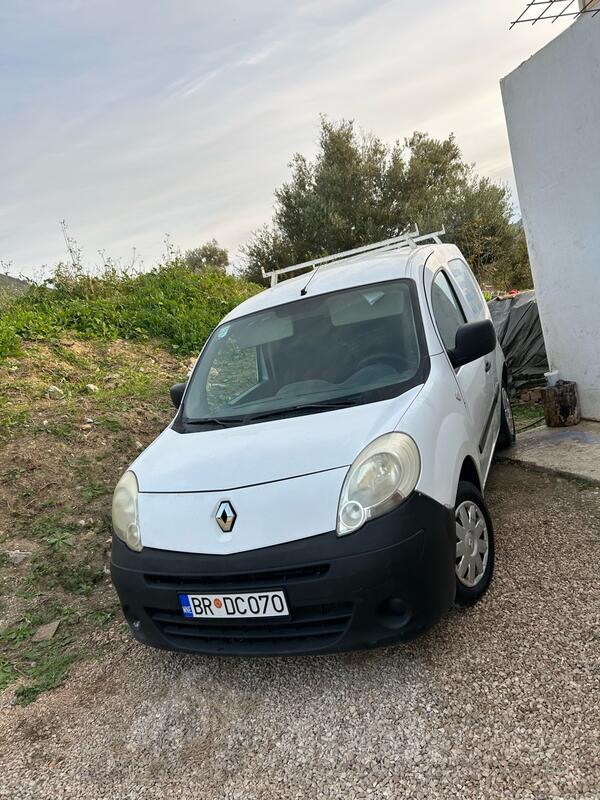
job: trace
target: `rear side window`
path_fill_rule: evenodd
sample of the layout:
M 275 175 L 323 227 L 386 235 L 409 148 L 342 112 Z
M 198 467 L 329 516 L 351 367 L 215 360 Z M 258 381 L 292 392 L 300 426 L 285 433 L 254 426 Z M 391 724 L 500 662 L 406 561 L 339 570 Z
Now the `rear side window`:
M 432 310 L 444 347 L 448 350 L 454 348 L 455 344 L 456 330 L 465 323 L 466 319 L 454 292 L 444 272 L 440 271 L 435 277 L 432 287 Z
M 466 305 L 474 320 L 482 320 L 487 318 L 485 301 L 475 278 L 471 271 L 464 262 L 459 259 L 453 259 L 448 264 L 449 270 L 456 282 L 461 292 Z

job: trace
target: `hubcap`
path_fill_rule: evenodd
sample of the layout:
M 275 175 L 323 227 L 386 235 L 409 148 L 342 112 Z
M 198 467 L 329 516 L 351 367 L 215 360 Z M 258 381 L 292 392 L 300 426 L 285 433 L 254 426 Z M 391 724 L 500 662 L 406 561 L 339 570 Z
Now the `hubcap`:
M 514 424 L 512 410 L 509 397 L 505 387 L 502 387 L 501 393 L 503 409 L 505 418 L 509 428 L 512 433 L 514 433 Z
M 475 587 L 482 579 L 487 565 L 489 554 L 489 542 L 488 531 L 484 516 L 476 503 L 472 501 L 464 501 L 456 508 L 456 574 L 459 581 L 464 585 L 470 588 Z

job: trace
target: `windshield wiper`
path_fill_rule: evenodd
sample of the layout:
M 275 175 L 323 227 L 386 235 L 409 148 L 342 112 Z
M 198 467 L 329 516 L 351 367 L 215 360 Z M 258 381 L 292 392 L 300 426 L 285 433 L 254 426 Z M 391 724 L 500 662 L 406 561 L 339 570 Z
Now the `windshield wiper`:
M 250 414 L 244 418 L 244 422 L 253 422 L 261 419 L 272 418 L 289 414 L 301 411 L 316 411 L 333 410 L 345 408 L 359 404 L 359 400 L 353 399 L 349 399 L 341 401 L 326 401 L 303 404 L 267 411 Z
M 229 427 L 241 424 L 245 421 L 245 417 L 236 417 L 220 418 L 214 417 L 216 418 L 198 418 L 186 419 L 185 423 L 189 425 L 214 425 L 220 427 Z
M 304 411 L 310 412 L 314 411 L 335 410 L 357 405 L 360 401 L 356 399 L 336 400 L 299 404 L 278 409 L 272 409 L 241 416 L 205 418 L 198 418 L 186 419 L 185 423 L 189 425 L 198 426 L 204 425 L 222 427 L 226 428 L 249 423 L 264 419 L 275 418 Z

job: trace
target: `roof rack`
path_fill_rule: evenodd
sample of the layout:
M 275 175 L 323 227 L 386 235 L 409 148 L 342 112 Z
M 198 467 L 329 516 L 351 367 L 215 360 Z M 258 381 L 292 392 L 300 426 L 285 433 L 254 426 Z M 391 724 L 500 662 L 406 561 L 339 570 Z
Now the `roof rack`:
M 357 259 L 364 254 L 373 252 L 378 253 L 383 251 L 387 252 L 398 249 L 413 249 L 429 240 L 438 244 L 442 243 L 440 237 L 445 234 L 445 227 L 438 231 L 421 235 L 418 228 L 415 224 L 414 230 L 406 232 L 399 236 L 338 253 L 311 260 L 276 270 L 267 272 L 261 269 L 264 278 L 271 277 L 271 288 L 277 285 L 279 276 L 287 273 L 310 269 L 314 270 L 325 265 L 331 265 L 338 262 L 348 262 Z

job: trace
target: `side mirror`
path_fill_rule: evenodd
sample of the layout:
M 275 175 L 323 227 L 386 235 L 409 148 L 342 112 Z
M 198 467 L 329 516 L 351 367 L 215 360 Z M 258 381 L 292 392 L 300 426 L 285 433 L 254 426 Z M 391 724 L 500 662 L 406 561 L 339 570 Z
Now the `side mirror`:
M 173 404 L 178 410 L 180 407 L 187 383 L 178 383 L 171 386 L 170 391 L 170 397 Z
M 455 340 L 455 347 L 447 352 L 454 369 L 472 362 L 492 352 L 496 345 L 496 334 L 493 324 L 490 320 L 468 323 L 457 329 Z

